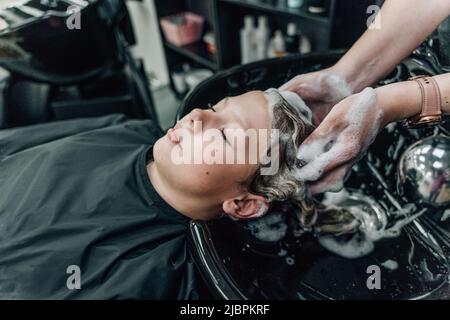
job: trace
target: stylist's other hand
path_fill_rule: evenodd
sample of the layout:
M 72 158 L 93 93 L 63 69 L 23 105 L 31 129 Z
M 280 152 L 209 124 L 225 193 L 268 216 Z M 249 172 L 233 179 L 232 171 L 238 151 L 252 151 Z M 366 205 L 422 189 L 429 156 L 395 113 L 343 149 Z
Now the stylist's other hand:
M 385 125 L 384 120 L 384 114 L 377 102 L 376 92 L 371 88 L 367 88 L 360 93 L 353 95 L 343 100 L 335 106 L 319 126 L 302 144 L 299 148 L 297 155 L 299 159 L 307 164 L 296 173 L 299 180 L 306 181 L 311 195 L 329 191 L 334 192 L 341 190 L 345 181 L 349 175 L 354 164 L 359 160 L 376 137 L 381 128 Z
M 348 83 L 341 76 L 336 73 L 332 67 L 327 69 L 315 72 L 299 75 L 295 77 L 280 87 L 279 90 L 284 91 L 290 91 L 298 94 L 311 109 L 313 116 L 313 125 L 319 125 L 332 108 L 343 99 L 352 94 L 352 89 Z

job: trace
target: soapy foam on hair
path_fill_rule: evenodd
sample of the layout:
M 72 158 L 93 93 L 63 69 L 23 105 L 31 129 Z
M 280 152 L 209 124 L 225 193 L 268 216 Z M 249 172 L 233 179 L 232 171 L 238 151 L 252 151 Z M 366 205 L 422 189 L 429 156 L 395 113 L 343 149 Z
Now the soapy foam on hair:
M 372 120 L 370 124 L 368 136 L 362 148 L 366 149 L 374 140 L 380 128 L 381 111 L 374 117 L 369 113 L 374 111 L 372 107 L 377 100 L 373 89 L 369 88 L 361 93 L 355 103 L 350 109 L 347 115 L 347 120 L 350 125 L 349 134 L 345 137 L 345 141 L 332 141 L 325 139 L 319 139 L 316 143 L 306 146 L 307 151 L 303 153 L 298 152 L 297 156 L 303 160 L 313 161 L 319 153 L 318 158 L 322 157 L 317 163 L 315 168 L 308 168 L 310 177 L 318 177 L 330 160 L 336 159 L 343 150 L 348 150 L 352 140 L 357 140 L 360 135 L 359 129 L 362 122 L 367 121 L 369 115 Z M 318 236 L 318 240 L 321 245 L 330 251 L 347 258 L 356 258 L 364 256 L 370 253 L 374 250 L 376 242 L 384 238 L 390 238 L 399 236 L 402 228 L 422 214 L 423 211 L 413 215 L 410 214 L 412 208 L 406 208 L 396 214 L 404 217 L 388 228 L 385 220 L 380 228 L 374 216 L 357 207 L 349 207 L 349 211 L 361 224 L 360 231 L 353 235 L 336 237 L 330 236 Z M 249 225 L 250 232 L 257 238 L 263 241 L 275 242 L 280 240 L 286 235 L 287 225 L 278 216 L 279 221 L 272 215 L 266 216 L 276 220 L 271 221 L 263 219 L 252 221 Z M 283 100 L 291 99 L 290 95 L 286 98 L 274 88 L 266 92 L 269 105 L 272 110 Z M 300 110 L 304 107 L 300 104 L 294 104 L 303 120 L 305 122 L 305 113 Z M 346 195 L 341 193 L 339 201 L 335 199 L 334 204 L 342 202 Z M 333 189 L 338 189 L 344 187 L 342 182 Z M 298 178 L 307 179 L 297 173 Z M 332 205 L 333 201 L 328 200 L 328 204 Z M 367 125 L 363 128 L 367 131 Z
M 259 201 L 258 206 L 258 210 L 256 215 L 257 217 L 261 217 L 265 215 L 268 211 L 269 209 L 269 205 L 266 203 L 262 201 Z
M 395 212 L 395 216 L 400 217 L 391 227 L 388 227 L 387 219 L 385 218 L 379 221 L 372 215 L 358 207 L 345 207 L 355 218 L 361 222 L 360 231 L 348 238 L 348 236 L 343 237 L 325 236 L 318 236 L 318 240 L 321 245 L 329 251 L 346 258 L 358 258 L 370 254 L 375 247 L 375 243 L 381 239 L 398 237 L 400 235 L 402 228 L 423 214 L 424 210 L 414 214 L 411 213 L 415 210 L 415 205 L 407 206 L 402 210 Z M 345 191 L 338 194 L 331 194 L 327 193 L 325 196 L 324 204 L 338 206 L 348 197 L 349 193 Z M 381 227 L 377 226 L 381 221 Z
M 291 106 L 297 110 L 298 115 L 304 123 L 311 125 L 312 113 L 308 106 L 304 102 L 299 96 L 293 93 L 289 92 L 280 92 L 278 89 L 271 88 L 267 90 L 266 89 L 265 94 L 270 112 L 271 121 L 273 124 L 274 113 L 275 109 L 282 103 L 284 98 Z M 286 141 L 291 139 L 295 141 L 295 137 L 287 134 L 275 135 L 271 133 L 270 142 L 271 146 L 278 144 L 278 138 L 282 141 Z M 296 153 L 296 150 L 291 151 Z
M 270 147 L 263 156 L 265 160 L 266 155 L 270 154 L 270 164 L 272 168 L 273 158 L 280 164 L 276 169 L 269 174 L 265 175 L 261 174 L 266 167 L 261 166 L 253 177 L 248 187 L 249 191 L 255 194 L 264 196 L 269 203 L 289 201 L 296 203 L 296 206 L 301 206 L 304 200 L 305 188 L 305 184 L 301 181 L 296 180 L 292 171 L 302 164 L 296 157 L 298 147 L 313 130 L 314 128 L 310 122 L 310 118 L 311 112 L 300 98 L 290 93 L 282 93 L 275 89 L 270 89 L 265 92 L 268 108 L 272 118 L 271 143 Z M 261 161 L 265 166 L 265 161 Z
M 403 227 L 410 223 L 422 214 L 424 210 L 414 214 L 415 205 L 410 205 L 401 210 L 391 213 L 399 219 L 392 226 L 388 227 L 387 216 L 376 216 L 364 210 L 358 206 L 344 206 L 360 223 L 359 231 L 354 234 L 335 237 L 331 235 L 317 235 L 317 239 L 320 245 L 329 251 L 337 255 L 350 259 L 360 258 L 369 254 L 374 250 L 377 241 L 387 238 L 394 238 L 399 236 Z M 256 238 L 262 241 L 269 242 L 278 242 L 286 236 L 288 227 L 282 212 L 274 212 L 259 219 L 246 221 L 246 229 Z M 338 207 L 347 200 L 352 195 L 345 189 L 340 192 L 334 193 L 326 193 L 322 204 L 328 207 Z M 388 260 L 381 265 L 390 270 L 394 270 L 398 268 L 398 264 L 394 261 Z M 300 234 L 304 233 L 304 229 Z
M 267 215 L 260 219 L 252 220 L 247 221 L 247 228 L 254 237 L 262 241 L 271 242 L 276 242 L 282 239 L 286 234 L 288 227 L 284 220 L 284 216 L 280 213 L 272 212 L 271 214 Z
M 338 192 L 329 192 L 325 193 L 324 198 L 321 203 L 326 206 L 334 206 L 344 202 L 344 201 L 348 199 L 350 195 L 348 191 L 344 189 Z
M 282 99 L 286 100 L 286 102 L 296 109 L 299 115 L 304 122 L 311 124 L 312 118 L 312 114 L 311 110 L 300 97 L 296 94 L 292 92 L 286 91 L 280 91 L 274 88 L 272 88 L 265 91 L 267 98 L 269 107 L 272 111 L 278 104 L 282 103 Z
M 308 123 L 311 124 L 312 118 L 312 112 L 311 110 L 305 103 L 301 98 L 301 97 L 294 93 L 289 91 L 280 91 L 279 93 L 289 104 L 297 109 L 299 113 L 303 116 L 302 119 Z
M 374 248 L 374 243 L 365 239 L 364 236 L 358 233 L 354 235 L 348 241 L 347 239 L 343 240 L 334 237 L 330 235 L 328 236 L 321 236 L 317 239 L 320 245 L 329 251 L 345 258 L 352 259 L 362 257 L 372 252 Z

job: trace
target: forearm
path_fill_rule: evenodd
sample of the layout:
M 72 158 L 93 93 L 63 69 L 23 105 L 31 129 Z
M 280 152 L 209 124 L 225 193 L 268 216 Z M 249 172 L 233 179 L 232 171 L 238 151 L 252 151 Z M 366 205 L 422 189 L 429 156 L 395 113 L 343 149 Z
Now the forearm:
M 383 126 L 389 123 L 405 119 L 420 113 L 422 106 L 422 97 L 421 92 L 417 83 L 413 81 L 406 81 L 380 87 L 375 90 L 377 97 L 377 103 L 383 111 L 384 115 L 383 117 L 384 121 Z M 450 73 L 448 73 L 433 77 L 437 82 L 441 92 L 441 100 L 442 110 L 445 115 L 450 115 Z
M 364 34 L 338 63 L 333 67 L 334 71 L 344 77 L 351 85 L 355 94 L 367 86 L 371 86 L 390 72 L 399 63 L 424 41 L 450 13 L 450 1 L 434 0 L 387 0 L 379 13 L 381 17 L 380 29 L 367 30 Z

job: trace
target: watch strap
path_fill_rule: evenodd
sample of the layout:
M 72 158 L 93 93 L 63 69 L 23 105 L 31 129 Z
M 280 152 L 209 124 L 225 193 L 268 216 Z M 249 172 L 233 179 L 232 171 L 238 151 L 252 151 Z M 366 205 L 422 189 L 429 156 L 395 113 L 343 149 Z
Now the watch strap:
M 441 95 L 439 87 L 436 81 L 433 77 L 427 76 L 417 76 L 409 79 L 416 82 L 420 88 L 422 99 L 422 109 L 421 113 L 412 117 L 407 119 L 406 122 L 407 126 L 411 128 L 423 126 L 424 125 L 440 123 L 442 120 L 442 116 Z

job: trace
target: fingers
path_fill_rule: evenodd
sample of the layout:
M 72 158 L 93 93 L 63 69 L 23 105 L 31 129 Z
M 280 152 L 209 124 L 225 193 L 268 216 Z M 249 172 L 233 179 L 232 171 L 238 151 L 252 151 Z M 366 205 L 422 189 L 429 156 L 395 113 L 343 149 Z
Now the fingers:
M 345 131 L 340 134 L 335 143 L 334 141 L 330 142 L 330 149 L 328 152 L 332 154 L 333 161 L 326 165 L 323 170 L 324 174 L 326 174 L 336 168 L 351 161 L 353 162 L 358 156 L 362 148 L 360 141 L 349 135 Z
M 335 140 L 332 135 L 327 138 L 313 139 L 302 145 L 299 149 L 297 157 L 306 163 L 306 165 L 297 171 L 297 179 L 304 181 L 314 181 L 321 180 L 330 173 L 337 170 L 349 162 L 353 162 L 359 153 L 360 148 L 356 141 L 347 141 L 344 134 L 340 134 Z
M 316 87 L 308 83 L 301 83 L 292 89 L 301 97 L 306 101 L 311 102 L 315 102 L 323 100 L 323 95 L 321 91 Z
M 314 181 L 320 178 L 323 174 L 324 167 L 330 161 L 331 155 L 328 151 L 328 147 L 335 137 L 330 133 L 326 123 L 323 123 L 308 137 L 305 140 L 300 146 L 297 152 L 297 159 L 307 164 L 295 172 L 298 180 L 305 181 Z
M 307 85 L 303 83 L 301 83 L 302 79 L 293 79 L 291 81 L 279 88 L 279 91 L 289 91 L 297 94 L 298 95 L 303 99 L 307 100 L 310 95 L 307 89 Z
M 345 182 L 348 178 L 351 173 L 352 165 L 353 167 L 353 162 L 344 164 L 337 168 L 329 172 L 325 175 L 319 180 L 307 186 L 309 191 L 312 195 L 328 192 L 337 192 L 342 190 Z
M 298 159 L 304 162 L 309 163 L 318 157 L 326 151 L 326 147 L 333 138 L 334 137 L 323 135 L 320 127 L 317 129 L 305 139 L 298 149 L 297 152 L 297 159 Z
M 296 93 L 309 102 L 316 102 L 320 101 L 330 103 L 335 103 L 351 95 L 352 93 L 352 89 L 345 79 L 339 75 L 325 70 L 323 71 L 315 72 L 298 75 L 280 87 L 279 90 L 284 91 L 291 91 Z
M 312 122 L 315 127 L 319 126 L 332 109 L 334 105 L 333 104 L 325 103 L 316 103 L 312 105 L 311 106 L 311 110 L 313 114 Z
M 322 94 L 320 88 L 311 84 L 311 80 L 307 78 L 308 74 L 306 75 L 300 75 L 295 77 L 283 85 L 278 89 L 281 91 L 290 91 L 295 93 L 299 95 L 303 100 L 316 101 L 321 99 Z

